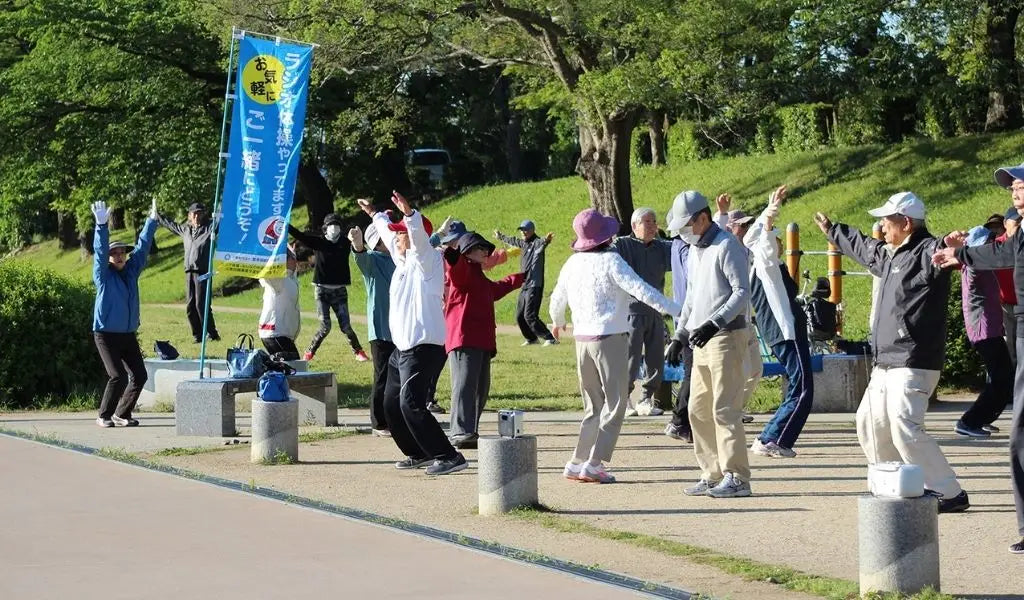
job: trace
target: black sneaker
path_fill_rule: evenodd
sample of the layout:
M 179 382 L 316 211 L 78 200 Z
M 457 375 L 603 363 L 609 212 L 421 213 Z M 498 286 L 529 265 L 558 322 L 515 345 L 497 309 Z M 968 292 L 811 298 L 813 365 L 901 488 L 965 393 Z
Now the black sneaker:
M 753 423 L 754 419 L 755 418 L 751 415 L 747 414 L 743 414 L 741 418 L 741 422 L 745 424 Z
M 444 409 L 436 402 L 429 402 L 426 406 L 426 408 L 429 412 L 437 414 L 444 414 Z
M 1024 538 L 1021 541 L 1011 545 L 1009 548 L 1009 552 L 1015 554 L 1024 554 Z
M 664 435 L 677 440 L 687 443 L 692 443 L 692 433 L 685 430 L 680 426 L 675 425 L 671 423 L 668 423 L 664 431 Z
M 479 435 L 476 433 L 470 433 L 466 434 L 462 434 L 451 437 L 450 442 L 455 448 L 462 449 L 477 449 Z
M 405 459 L 395 463 L 395 468 L 399 470 L 408 470 L 420 468 L 426 465 L 428 465 L 434 462 L 434 458 L 420 457 L 408 457 Z
M 469 466 L 465 458 L 461 453 L 457 453 L 454 458 L 446 459 L 439 459 L 426 469 L 425 474 L 432 476 L 438 476 L 452 473 L 463 470 Z
M 960 435 L 968 437 L 975 437 L 979 438 L 988 437 L 992 434 L 990 432 L 981 427 L 970 427 L 963 423 L 962 420 L 958 420 L 954 427 L 954 432 Z
M 194 335 L 193 338 L 193 342 L 196 343 L 201 343 L 202 341 L 201 337 L 197 335 Z
M 216 341 L 220 341 L 220 337 L 218 332 L 217 331 L 213 331 L 208 334 L 209 339 L 216 342 Z
M 950 498 L 939 497 L 938 502 L 938 510 L 939 514 L 950 513 L 964 512 L 970 507 L 968 495 L 963 489 L 957 496 Z
M 981 428 L 990 433 L 998 433 L 1000 432 L 1000 428 L 994 425 L 990 424 L 989 425 L 985 425 Z

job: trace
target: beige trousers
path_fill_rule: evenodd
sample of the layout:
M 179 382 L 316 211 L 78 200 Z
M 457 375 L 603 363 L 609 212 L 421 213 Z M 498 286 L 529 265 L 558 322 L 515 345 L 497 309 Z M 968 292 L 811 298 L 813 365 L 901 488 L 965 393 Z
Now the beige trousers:
M 576 349 L 578 374 L 584 405 L 584 418 L 580 426 L 580 433 L 574 456 L 577 461 L 610 461 L 619 435 L 627 406 L 629 387 L 628 356 L 628 334 L 623 333 L 609 336 L 599 341 L 576 341 Z
M 960 494 L 961 488 L 953 471 L 937 443 L 925 430 L 924 422 L 928 401 L 939 380 L 940 371 L 904 368 L 883 369 L 876 367 L 872 372 L 868 386 L 856 415 L 858 439 L 870 464 L 892 461 L 918 465 L 924 473 L 925 487 L 948 498 Z
M 721 480 L 725 472 L 730 472 L 744 481 L 750 481 L 750 472 L 742 418 L 746 380 L 737 374 L 744 374 L 750 355 L 750 329 L 743 329 L 721 333 L 713 337 L 703 348 L 694 348 L 693 375 L 691 379 L 691 392 L 688 410 L 693 434 L 695 454 L 702 478 L 712 483 Z

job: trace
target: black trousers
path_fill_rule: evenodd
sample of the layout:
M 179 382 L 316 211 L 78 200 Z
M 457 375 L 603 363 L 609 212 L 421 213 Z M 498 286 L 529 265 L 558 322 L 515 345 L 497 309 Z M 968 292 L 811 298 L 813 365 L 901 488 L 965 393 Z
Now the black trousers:
M 688 432 L 692 431 L 689 420 L 688 409 L 688 405 L 690 394 L 690 377 L 693 365 L 693 351 L 687 342 L 683 342 L 682 359 L 684 371 L 684 378 L 680 381 L 673 410 L 673 414 L 671 423 L 675 426 L 680 428 L 684 431 Z M 684 340 L 689 338 L 688 332 L 684 332 Z
M 981 356 L 986 370 L 986 384 L 973 404 L 961 417 L 962 424 L 972 427 L 979 427 L 993 423 L 1001 414 L 1013 396 L 1014 372 L 1008 349 L 1003 338 L 991 338 L 972 344 Z
M 114 415 L 125 419 L 130 418 L 142 389 L 148 378 L 140 347 L 135 333 L 120 333 L 94 332 L 94 340 L 104 366 L 108 379 L 99 408 L 99 416 L 104 419 L 109 419 Z
M 294 342 L 291 338 L 279 336 L 277 337 L 261 338 L 261 342 L 268 353 L 273 357 L 275 356 L 286 361 L 300 359 L 299 354 Z
M 522 288 L 517 301 L 516 319 L 524 338 L 528 341 L 535 342 L 538 338 L 546 340 L 554 340 L 553 336 L 546 325 L 540 317 L 540 312 L 543 296 L 543 287 L 539 286 Z
M 440 345 L 423 344 L 404 351 L 396 349 L 389 359 L 387 381 L 385 389 L 384 410 L 388 427 L 397 446 L 407 457 L 422 458 L 449 459 L 457 455 L 440 425 L 426 407 L 429 397 L 431 383 L 437 380 L 446 355 L 444 347 Z
M 370 398 L 370 413 L 371 425 L 373 429 L 388 429 L 387 420 L 384 410 L 384 401 L 388 377 L 388 366 L 390 358 L 396 349 L 391 341 L 377 340 L 370 340 L 370 347 L 373 364 L 373 380 Z
M 193 337 L 201 337 L 203 330 L 203 317 L 208 279 L 200 280 L 201 274 L 194 272 L 185 272 L 186 298 L 186 312 Z M 208 317 L 207 334 L 216 335 L 217 331 L 211 307 Z
M 1020 337 L 1024 330 L 1024 318 L 1018 317 L 1016 325 L 1018 336 L 1016 340 L 1017 359 L 1014 391 L 1013 414 L 1009 435 L 1010 441 L 1010 451 L 1011 473 L 1018 526 L 1020 535 L 1024 537 L 1024 337 Z

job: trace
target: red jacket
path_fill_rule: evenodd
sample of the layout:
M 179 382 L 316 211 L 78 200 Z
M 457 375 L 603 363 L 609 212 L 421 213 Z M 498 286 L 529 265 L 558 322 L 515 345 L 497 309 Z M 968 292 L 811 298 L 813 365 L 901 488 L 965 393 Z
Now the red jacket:
M 446 352 L 465 347 L 487 350 L 496 355 L 496 327 L 494 303 L 509 293 L 521 287 L 524 281 L 524 274 L 519 273 L 508 276 L 498 281 L 491 281 L 485 276 L 481 265 L 470 261 L 452 249 L 445 252 L 445 269 L 448 286 L 444 311 L 446 326 Z
M 1001 304 L 1012 305 L 1017 305 L 1017 300 L 1013 276 L 1014 268 L 1000 269 L 994 271 L 998 284 Z M 995 241 L 1001 243 L 1006 241 L 1007 237 L 1005 233 L 996 238 Z

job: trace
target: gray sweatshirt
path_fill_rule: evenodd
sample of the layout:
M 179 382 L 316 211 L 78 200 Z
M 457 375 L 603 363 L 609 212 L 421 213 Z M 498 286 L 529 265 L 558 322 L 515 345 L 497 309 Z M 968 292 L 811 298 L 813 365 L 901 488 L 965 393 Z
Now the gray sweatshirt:
M 649 243 L 645 243 L 633 236 L 616 238 L 614 245 L 615 248 L 629 266 L 648 284 L 663 293 L 665 286 L 665 276 L 671 269 L 671 257 L 672 241 L 656 239 Z M 644 314 L 654 316 L 660 316 L 659 311 L 644 303 L 634 298 L 630 303 L 629 310 L 631 314 Z
M 747 327 L 747 317 L 750 298 L 750 269 L 747 251 L 733 235 L 712 224 L 696 244 L 691 246 L 688 258 L 688 290 L 676 334 L 680 336 L 683 331 L 694 331 L 708 321 L 714 322 L 721 330 L 737 330 Z
M 214 226 L 211 221 L 193 228 L 188 222 L 178 224 L 163 217 L 159 217 L 160 224 L 183 239 L 184 251 L 184 271 L 204 274 L 208 271 L 209 263 L 209 256 L 211 245 L 211 236 Z

